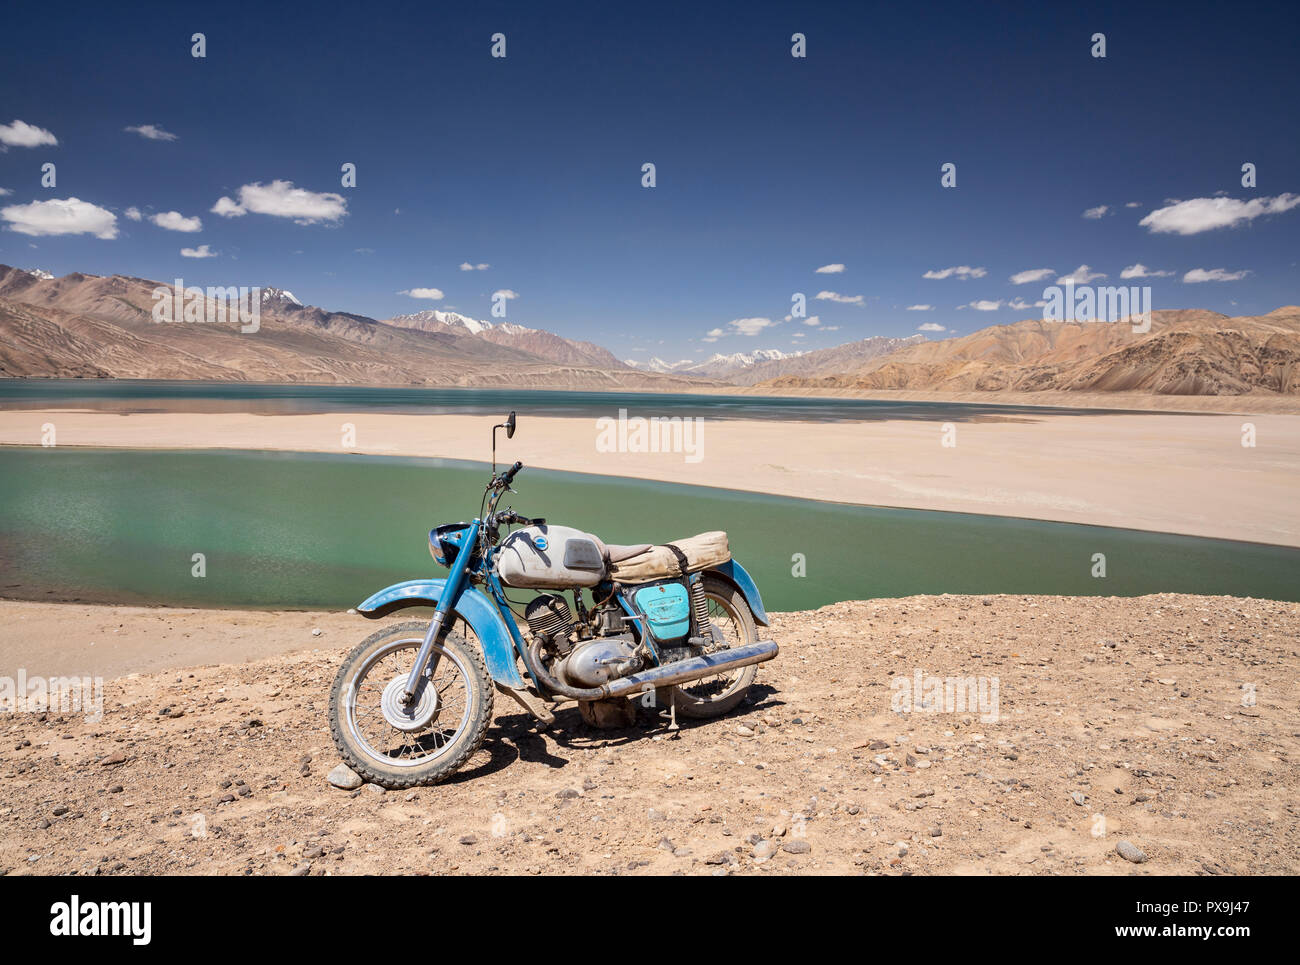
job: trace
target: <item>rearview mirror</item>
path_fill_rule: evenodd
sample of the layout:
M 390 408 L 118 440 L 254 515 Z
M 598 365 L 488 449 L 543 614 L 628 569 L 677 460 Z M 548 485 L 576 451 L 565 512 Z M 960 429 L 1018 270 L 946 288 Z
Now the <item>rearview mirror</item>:
M 511 410 L 506 420 L 505 425 L 507 432 L 507 439 L 512 438 L 515 432 L 516 424 L 516 412 Z

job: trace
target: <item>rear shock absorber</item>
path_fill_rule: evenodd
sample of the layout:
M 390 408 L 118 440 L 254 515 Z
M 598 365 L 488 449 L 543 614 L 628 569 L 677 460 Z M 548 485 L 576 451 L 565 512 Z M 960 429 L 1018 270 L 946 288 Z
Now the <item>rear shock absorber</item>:
M 702 576 L 696 573 L 690 580 L 689 592 L 695 624 L 695 636 L 701 638 L 705 641 L 712 642 L 712 630 L 709 615 L 709 606 L 704 590 Z

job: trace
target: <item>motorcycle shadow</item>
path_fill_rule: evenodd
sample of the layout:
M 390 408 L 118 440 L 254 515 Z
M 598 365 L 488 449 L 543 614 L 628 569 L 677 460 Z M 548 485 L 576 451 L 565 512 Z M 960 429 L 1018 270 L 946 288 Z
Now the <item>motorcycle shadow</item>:
M 499 715 L 489 729 L 482 749 L 467 766 L 443 783 L 450 784 L 481 779 L 518 762 L 539 764 L 558 769 L 568 766 L 572 758 L 560 752 L 586 753 L 595 749 L 624 746 L 658 738 L 669 740 L 701 728 L 723 728 L 731 730 L 751 717 L 783 705 L 774 687 L 756 683 L 745 702 L 730 713 L 720 718 L 697 720 L 678 716 L 678 731 L 670 731 L 667 713 L 663 708 L 639 708 L 636 723 L 620 728 L 596 728 L 584 721 L 576 705 L 568 705 L 555 713 L 555 723 L 541 731 L 533 718 L 523 712 Z M 487 751 L 488 759 L 482 760 L 482 751 Z

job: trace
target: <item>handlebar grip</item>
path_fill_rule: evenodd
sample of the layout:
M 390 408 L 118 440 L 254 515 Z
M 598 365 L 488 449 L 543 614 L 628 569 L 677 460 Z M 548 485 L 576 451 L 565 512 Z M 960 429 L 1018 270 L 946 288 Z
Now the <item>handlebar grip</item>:
M 522 462 L 518 461 L 502 475 L 502 479 L 505 484 L 508 485 L 512 482 L 517 472 L 523 468 Z

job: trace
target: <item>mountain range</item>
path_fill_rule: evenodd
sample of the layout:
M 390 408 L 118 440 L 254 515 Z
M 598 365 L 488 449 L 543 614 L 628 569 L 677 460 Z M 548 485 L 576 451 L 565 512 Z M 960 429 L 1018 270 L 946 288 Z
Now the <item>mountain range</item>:
M 1286 306 L 1261 316 L 1231 317 L 1204 310 L 1154 311 L 1149 332 L 1134 332 L 1131 325 L 1027 320 L 939 341 L 878 336 L 814 351 L 787 353 L 772 349 L 712 356 L 704 360 L 622 362 L 602 346 L 505 321 L 487 322 L 449 311 L 429 310 L 380 319 L 304 305 L 290 290 L 261 288 L 258 332 L 241 334 L 239 322 L 164 325 L 154 319 L 156 289 L 171 286 L 131 276 L 73 273 L 57 278 L 44 271 L 0 266 L 0 377 L 156 379 L 676 391 L 734 386 L 861 391 L 900 389 L 943 392 L 1120 391 L 1178 395 L 1300 394 L 1300 307 Z
M 668 390 L 721 384 L 717 381 L 633 370 L 599 346 L 516 325 L 487 323 L 444 312 L 425 312 L 384 320 L 305 305 L 290 291 L 263 287 L 257 333 L 242 334 L 238 323 L 161 324 L 153 319 L 155 289 L 171 287 L 158 282 L 123 275 L 99 276 L 75 272 L 56 279 L 43 272 L 0 266 L 0 377 L 112 378 L 337 383 L 396 385 Z
M 787 374 L 761 382 L 772 388 L 822 388 L 864 390 L 904 389 L 943 392 L 1121 391 L 1168 395 L 1241 395 L 1258 391 L 1285 394 L 1300 394 L 1300 306 L 1284 306 L 1262 316 L 1232 317 L 1204 310 L 1152 311 L 1150 331 L 1137 332 L 1127 323 L 1025 321 L 982 329 L 967 336 L 912 345 L 872 359 L 851 370 L 807 376 Z

